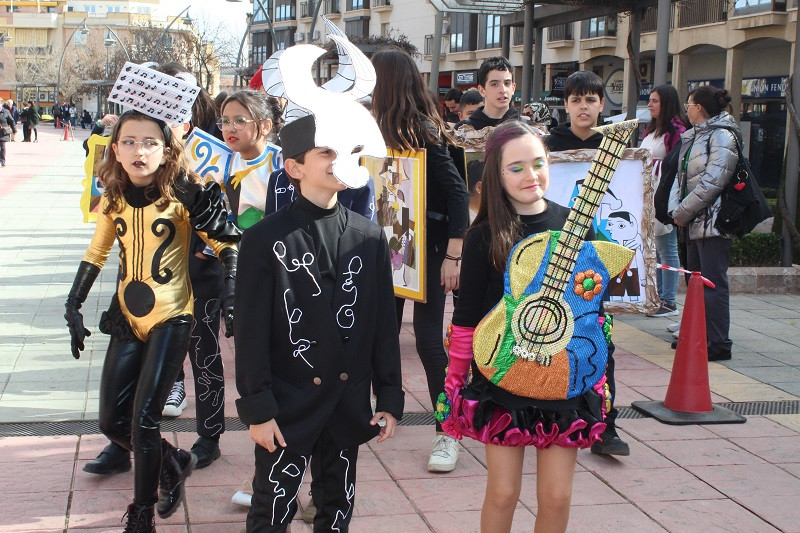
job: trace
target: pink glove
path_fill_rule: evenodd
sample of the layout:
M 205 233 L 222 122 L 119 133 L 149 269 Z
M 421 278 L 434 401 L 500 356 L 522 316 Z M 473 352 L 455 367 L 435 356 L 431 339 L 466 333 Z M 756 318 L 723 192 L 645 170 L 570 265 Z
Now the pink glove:
M 475 328 L 457 326 L 453 325 L 450 341 L 448 372 L 445 381 L 445 392 L 448 398 L 452 400 L 459 389 L 464 386 L 470 370 L 470 364 L 474 356 L 473 351 L 472 344 Z

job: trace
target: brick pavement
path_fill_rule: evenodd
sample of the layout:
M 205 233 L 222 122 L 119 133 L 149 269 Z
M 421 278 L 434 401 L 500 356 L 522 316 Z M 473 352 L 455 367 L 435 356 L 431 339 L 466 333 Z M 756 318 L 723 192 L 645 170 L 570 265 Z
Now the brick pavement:
M 97 332 L 96 323 L 114 288 L 115 267 L 112 263 L 104 269 L 84 307 L 87 326 L 94 332 L 80 361 L 70 356 L 62 305 L 94 227 L 82 223 L 78 206 L 83 158 L 80 129 L 74 141 L 60 141 L 56 129 L 43 125 L 38 144 L 8 143 L 8 166 L 0 170 L 0 392 L 0 433 L 8 423 L 96 419 L 98 380 L 108 338 Z M 800 414 L 751 415 L 743 425 L 669 427 L 647 418 L 626 418 L 618 421 L 625 439 L 631 444 L 632 456 L 619 459 L 579 453 L 569 530 L 704 532 L 800 532 Z M 120 531 L 122 513 L 132 494 L 132 472 L 102 479 L 80 470 L 106 444 L 102 434 L 0 438 L 0 531 Z M 429 474 L 425 468 L 433 434 L 432 425 L 400 426 L 396 438 L 380 445 L 370 441 L 360 452 L 355 514 L 352 532 L 477 532 L 485 475 L 485 457 L 482 445 L 467 441 L 455 472 L 444 475 Z M 800 394 L 800 298 L 796 295 L 735 295 L 732 300 L 733 361 L 708 365 L 714 402 L 799 400 Z M 167 521 L 158 521 L 159 532 L 239 532 L 246 512 L 229 502 L 231 494 L 252 471 L 252 446 L 245 431 L 228 431 L 221 439 L 223 458 L 188 478 L 186 505 Z M 618 406 L 642 399 L 664 399 L 673 357 L 665 327 L 671 320 L 620 316 L 616 322 Z M 429 411 L 422 367 L 415 355 L 409 306 L 401 337 L 407 413 Z M 532 531 L 535 513 L 535 453 L 526 454 L 522 496 L 515 515 L 514 531 Z M 228 397 L 226 416 L 235 416 L 231 342 L 224 343 Z M 190 446 L 195 436 L 188 433 L 166 433 L 166 437 L 183 446 Z M 299 520 L 294 520 L 293 533 L 311 530 Z M 183 417 L 195 416 L 192 399 Z M 192 379 L 186 379 L 189 396 L 193 395 Z M 307 503 L 306 491 L 301 491 L 301 506 Z

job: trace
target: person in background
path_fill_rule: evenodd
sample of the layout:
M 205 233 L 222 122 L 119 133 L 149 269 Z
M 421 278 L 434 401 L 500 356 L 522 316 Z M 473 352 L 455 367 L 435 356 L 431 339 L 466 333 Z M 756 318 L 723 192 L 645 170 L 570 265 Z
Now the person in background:
M 720 232 L 714 227 L 721 202 L 720 195 L 732 177 L 738 162 L 737 138 L 742 139 L 734 118 L 729 114 L 731 98 L 727 90 L 708 85 L 690 91 L 685 106 L 689 121 L 694 126 L 682 134 L 678 174 L 670 194 L 669 210 L 677 226 L 687 233 L 687 270 L 700 271 L 715 285 L 715 289 L 705 288 L 706 328 L 709 361 L 729 360 L 732 356 L 732 342 L 729 336 L 730 320 L 729 289 L 727 273 L 732 243 L 731 236 Z
M 443 99 L 447 110 L 444 116 L 445 122 L 453 124 L 460 120 L 458 112 L 459 108 L 459 104 L 462 96 L 462 91 L 456 88 L 452 88 L 448 90 Z
M 28 101 L 28 106 L 26 110 L 27 126 L 29 130 L 28 137 L 29 143 L 31 139 L 31 134 L 33 134 L 33 142 L 38 142 L 38 126 L 41 120 L 41 116 L 38 111 L 33 101 Z
M 484 98 L 477 89 L 471 88 L 462 95 L 458 112 L 459 121 L 465 121 L 471 117 L 475 111 L 481 107 L 484 102 Z
M 81 118 L 81 125 L 82 129 L 85 129 L 90 126 L 92 122 L 92 118 L 91 114 L 88 110 L 84 110 L 82 115 Z
M 0 100 L 0 126 L 3 130 L 0 130 L 0 166 L 4 167 L 6 164 L 6 143 L 13 140 L 13 138 L 16 133 L 16 123 L 8 107 Z
M 661 177 L 661 164 L 666 155 L 680 142 L 680 136 L 687 129 L 688 123 L 676 89 L 670 85 L 663 85 L 654 88 L 650 94 L 648 104 L 651 119 L 645 130 L 645 137 L 640 146 L 651 151 L 653 159 L 653 173 L 656 178 L 653 188 L 657 188 Z M 653 313 L 646 315 L 652 317 L 666 317 L 679 315 L 676 300 L 679 278 L 679 273 L 657 269 L 657 284 L 660 301 L 660 307 Z M 656 219 L 654 228 L 657 258 L 658 262 L 673 267 L 679 267 L 677 232 L 675 225 L 664 225 Z
M 495 126 L 507 120 L 519 118 L 519 111 L 511 104 L 516 85 L 513 80 L 513 68 L 506 58 L 499 56 L 487 58 L 481 65 L 477 71 L 478 85 L 478 90 L 484 99 L 484 105 L 473 112 L 470 117 L 457 123 L 455 130 L 465 124 L 472 126 L 476 131 L 489 126 Z

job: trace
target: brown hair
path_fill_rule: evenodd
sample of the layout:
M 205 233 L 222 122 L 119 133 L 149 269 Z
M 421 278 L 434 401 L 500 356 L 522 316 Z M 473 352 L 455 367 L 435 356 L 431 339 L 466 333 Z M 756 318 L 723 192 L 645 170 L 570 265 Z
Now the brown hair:
M 188 171 L 188 161 L 185 155 L 183 143 L 176 136 L 171 134 L 169 128 L 164 122 L 155 119 L 136 111 L 128 111 L 122 114 L 112 130 L 109 146 L 106 150 L 105 155 L 98 168 L 98 176 L 104 184 L 106 196 L 109 202 L 104 214 L 112 212 L 120 213 L 125 208 L 124 192 L 132 183 L 121 164 L 117 159 L 111 145 L 118 142 L 120 129 L 124 123 L 133 120 L 154 122 L 160 129 L 165 142 L 163 159 L 162 164 L 156 172 L 153 183 L 146 192 L 151 194 L 154 201 L 162 198 L 168 201 L 158 205 L 160 211 L 165 209 L 169 202 L 177 201 L 175 190 L 175 185 L 179 175 L 184 173 L 193 181 L 197 181 L 197 176 Z
M 731 111 L 731 104 L 732 98 L 726 89 L 719 89 L 711 85 L 705 85 L 689 91 L 687 98 L 692 97 L 693 102 L 700 105 L 709 117 L 714 117 L 720 114 L 724 111 Z
M 487 139 L 484 158 L 484 167 L 481 180 L 482 185 L 479 209 L 471 228 L 488 225 L 490 232 L 490 258 L 493 266 L 500 271 L 504 271 L 511 249 L 521 236 L 522 224 L 518 215 L 502 185 L 502 160 L 504 147 L 512 140 L 528 135 L 532 136 L 546 148 L 540 136 L 528 125 L 520 121 L 513 120 L 504 122 L 495 128 Z
M 416 65 L 410 55 L 394 46 L 381 49 L 373 55 L 372 62 L 375 68 L 377 79 L 372 98 L 372 110 L 387 146 L 396 150 L 417 150 L 423 148 L 426 143 L 439 144 L 444 141 L 450 144 L 456 144 L 454 139 L 447 131 L 444 123 Z
M 671 123 L 673 119 L 677 117 L 686 127 L 689 123 L 679 97 L 677 90 L 672 85 L 662 85 L 654 88 L 651 93 L 657 93 L 660 103 L 660 110 L 659 115 L 656 119 L 651 119 L 645 129 L 645 135 L 653 133 L 655 137 L 659 137 L 669 132 L 672 128 Z
M 267 136 L 267 141 L 271 138 L 276 138 L 282 123 L 281 115 L 282 111 L 282 105 L 278 99 L 267 95 L 265 92 L 248 89 L 243 89 L 228 95 L 220 107 L 220 116 L 224 111 L 225 107 L 231 102 L 235 101 L 247 109 L 251 116 L 255 120 L 260 124 L 265 120 L 270 120 L 273 126 Z M 257 133 L 256 141 L 261 138 L 261 129 L 259 126 Z

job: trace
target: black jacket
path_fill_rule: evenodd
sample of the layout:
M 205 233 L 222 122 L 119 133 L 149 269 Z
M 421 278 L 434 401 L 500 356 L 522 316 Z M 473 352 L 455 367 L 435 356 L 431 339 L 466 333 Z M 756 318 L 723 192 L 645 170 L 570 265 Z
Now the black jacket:
M 13 118 L 11 112 L 4 106 L 0 106 L 0 124 L 10 127 L 13 133 L 16 134 L 16 123 Z M 10 134 L 7 135 L 0 132 L 0 142 L 7 142 L 11 141 L 12 135 Z
M 596 133 L 584 141 L 578 137 L 573 133 L 568 124 L 565 124 L 552 129 L 545 138 L 545 145 L 549 151 L 561 151 L 577 149 L 594 149 L 598 148 L 602 140 L 602 134 Z
M 330 306 L 328 296 L 322 293 L 320 276 L 311 236 L 299 227 L 292 216 L 290 205 L 260 221 L 245 231 L 240 249 L 237 278 L 235 336 L 236 382 L 241 397 L 236 403 L 239 416 L 245 424 L 252 425 L 275 419 L 291 452 L 307 454 L 325 428 L 341 450 L 363 443 L 379 434 L 379 426 L 371 426 L 370 386 L 377 397 L 377 410 L 389 412 L 400 420 L 403 410 L 400 357 L 389 249 L 381 227 L 348 211 L 345 230 L 339 239 L 336 288 Z
M 445 143 L 426 143 L 424 147 L 426 151 L 426 200 L 427 216 L 429 224 L 428 231 L 428 246 L 446 246 L 446 240 L 450 238 L 463 238 L 469 226 L 469 193 L 464 179 L 459 173 Z
M 475 130 L 479 130 L 489 126 L 493 127 L 508 120 L 519 118 L 519 112 L 515 107 L 510 106 L 508 111 L 500 119 L 489 118 L 484 112 L 484 105 L 475 110 L 473 113 L 468 119 L 458 122 L 454 127 L 456 129 L 465 124 L 472 126 Z

